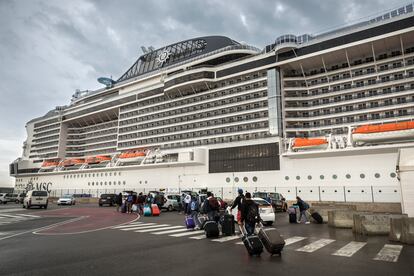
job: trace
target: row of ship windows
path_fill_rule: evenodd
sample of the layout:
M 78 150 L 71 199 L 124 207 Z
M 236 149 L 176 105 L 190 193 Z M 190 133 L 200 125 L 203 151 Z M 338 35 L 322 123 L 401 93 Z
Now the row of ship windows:
M 86 146 L 78 146 L 80 147 L 73 146 L 67 147 L 67 151 L 77 151 L 90 150 L 99 148 L 103 148 L 116 146 L 117 141 L 111 141 L 113 142 L 108 142 L 100 143 L 92 145 Z
M 154 114 L 126 120 L 120 122 L 120 126 L 121 126 L 138 122 L 166 117 L 174 115 L 179 115 L 185 113 L 216 107 L 229 104 L 233 104 L 238 102 L 247 101 L 249 100 L 267 96 L 267 91 L 260 91 L 262 92 L 257 92 L 250 94 L 236 97 L 210 102 L 179 109 L 172 110 L 161 113 Z
M 101 172 L 101 173 L 76 174 L 63 175 L 63 179 L 82 178 L 99 177 L 112 177 L 112 175 L 115 176 L 121 176 L 121 172 L 104 172 L 106 173 Z
M 266 128 L 268 127 L 268 121 L 263 122 L 246 124 L 237 126 L 234 126 L 216 129 L 205 130 L 198 132 L 192 132 L 165 136 L 138 140 L 127 142 L 118 143 L 118 147 L 124 148 L 125 147 L 147 145 L 145 144 L 161 143 L 192 138 L 197 137 L 203 136 L 203 137 L 215 135 L 226 134 L 237 132 L 247 131 L 252 130 Z
M 365 114 L 357 116 L 352 116 L 342 117 L 334 119 L 327 119 L 318 121 L 308 122 L 286 122 L 287 128 L 305 128 L 323 126 L 329 126 L 346 123 L 363 122 L 371 120 L 375 120 L 391 118 L 398 117 L 404 117 L 410 115 L 414 115 L 414 109 L 406 110 L 408 109 L 401 109 L 403 110 L 390 111 L 374 113 L 369 114 Z
M 69 141 L 67 142 L 67 146 L 73 146 L 89 144 L 93 143 L 97 143 L 107 141 L 115 140 L 117 139 L 117 135 L 116 134 L 114 135 L 107 136 L 96 138 L 95 138 L 87 140 L 83 140 Z
M 306 91 L 292 91 L 288 89 L 285 89 L 285 97 L 301 97 L 314 96 L 326 94 L 341 91 L 345 91 L 356 88 L 360 88 L 368 86 L 372 86 L 380 84 L 384 84 L 392 81 L 396 81 L 413 78 L 414 76 L 414 71 L 411 71 L 406 74 L 400 73 L 402 74 L 398 74 L 383 76 L 378 79 L 371 79 L 364 81 L 358 81 L 354 83 L 346 83 L 339 85 L 334 85 L 329 87 L 326 87 L 316 91 L 314 90 L 310 92 Z M 395 89 L 403 90 L 405 89 L 410 89 L 410 83 L 406 86 L 402 85 L 397 85 Z M 327 98 L 330 95 L 326 95 Z M 401 83 L 402 81 L 398 82 Z
M 114 147 L 112 148 L 104 149 L 92 151 L 87 151 L 80 153 L 69 153 L 69 152 L 65 155 L 69 158 L 78 157 L 91 156 L 98 155 L 115 153 L 116 151 L 116 147 Z
M 372 89 L 365 91 L 361 91 L 354 93 L 332 96 L 320 99 L 316 99 L 311 101 L 307 100 L 286 99 L 286 106 L 291 107 L 306 107 L 317 106 L 321 104 L 326 104 L 335 103 L 343 101 L 350 101 L 354 99 L 360 99 L 368 97 L 374 97 L 382 95 L 386 95 L 392 93 L 396 93 L 408 90 L 414 89 L 414 83 L 410 83 L 403 85 L 398 85 L 386 87 L 379 89 Z
M 414 64 L 414 59 L 409 59 L 404 62 L 400 61 L 387 64 L 380 65 L 377 69 L 377 71 L 375 67 L 371 67 L 363 69 L 357 69 L 352 71 L 352 77 L 358 77 L 378 73 L 380 74 L 387 71 L 395 69 L 402 68 L 405 66 L 410 66 Z M 319 85 L 337 81 L 351 78 L 351 73 L 345 71 L 344 73 L 332 76 L 332 78 L 324 77 L 306 82 L 304 81 L 285 81 L 285 85 L 289 87 L 295 87 L 299 86 L 302 87 Z
M 352 60 L 348 63 L 349 62 L 344 62 L 341 64 L 336 64 L 328 66 L 322 66 L 318 69 L 315 69 L 305 72 L 305 76 L 309 77 L 320 74 L 325 74 L 327 70 L 331 74 L 336 74 L 332 72 L 342 69 L 348 69 L 352 66 L 359 66 L 364 64 L 368 64 L 365 66 L 369 66 L 375 62 L 380 64 L 388 61 L 385 59 L 394 59 L 394 58 L 402 55 L 401 49 L 394 49 L 383 53 L 376 55 L 375 60 L 373 56 L 369 56 L 364 59 L 357 58 L 359 59 Z M 292 70 L 287 73 L 285 77 L 303 77 L 302 70 Z M 404 54 L 410 54 L 414 52 L 414 47 L 409 46 L 404 49 Z
M 127 111 L 133 109 L 162 102 L 168 102 L 168 107 L 163 107 L 165 108 L 174 107 L 180 105 L 184 104 L 183 103 L 182 101 L 173 101 L 171 102 L 169 98 L 165 96 L 160 96 L 162 97 L 151 98 L 153 99 L 144 100 L 121 107 L 121 112 Z M 252 79 L 256 79 L 260 77 L 266 77 L 266 71 L 262 71 L 264 72 L 256 72 L 241 76 L 240 76 L 236 79 L 231 79 L 224 81 L 223 80 L 220 84 L 222 88 L 223 87 L 244 81 L 248 81 Z M 217 84 L 210 88 L 211 89 L 215 89 L 219 87 Z M 189 98 L 185 100 L 189 102 L 190 98 Z
M 105 182 L 101 181 L 98 181 L 94 182 L 88 182 L 88 186 L 99 186 L 100 183 L 100 186 L 107 185 L 111 186 L 113 184 L 114 186 L 118 184 L 119 186 L 121 185 L 121 181 L 103 181 Z M 122 181 L 122 185 L 126 185 L 126 181 Z
M 381 107 L 388 107 L 395 106 L 395 109 L 398 109 L 400 104 L 404 104 L 414 102 L 414 95 L 409 97 L 399 97 L 392 99 L 387 99 L 382 101 L 378 101 L 368 102 L 351 105 L 342 106 L 331 108 L 326 108 L 310 112 L 304 111 L 286 111 L 286 117 L 313 117 L 323 115 L 336 114 L 346 112 L 354 111 L 363 110 Z
M 43 132 L 43 131 L 59 127 L 60 125 L 60 123 L 55 123 L 57 124 L 53 124 L 45 127 L 37 128 L 34 129 L 35 132 Z
M 38 128 L 42 126 L 48 125 L 56 122 L 59 122 L 59 118 L 53 118 L 55 119 L 51 119 L 37 123 L 34 124 L 34 128 Z
M 35 134 L 34 133 L 33 137 L 41 137 L 48 136 L 52 134 L 58 134 L 60 132 L 60 128 L 58 129 L 57 129 L 41 133 Z
M 189 124 L 164 128 L 137 133 L 133 133 L 125 135 L 120 135 L 118 140 L 124 140 L 149 136 L 182 131 L 212 126 L 218 126 L 224 124 L 229 124 L 244 121 L 252 120 L 262 118 L 267 118 L 268 114 L 267 110 L 262 112 L 254 113 L 235 116 L 211 120 Z M 140 129 L 146 129 L 145 127 L 139 128 Z M 197 132 L 201 134 L 201 131 Z
M 252 179 L 253 182 L 257 182 L 258 181 L 258 177 L 257 176 L 253 176 Z M 243 182 L 246 182 L 246 184 L 249 180 L 249 178 L 245 176 L 244 178 L 243 176 Z M 234 180 L 234 182 L 238 183 L 240 181 L 239 177 L 235 177 Z M 226 180 L 227 183 L 230 183 L 231 182 L 231 178 L 229 177 L 227 177 Z
M 41 148 L 53 146 L 58 144 L 59 140 L 56 140 L 56 141 L 41 143 L 34 144 L 33 143 L 32 148 Z
M 396 176 L 397 176 L 395 172 L 392 172 L 388 175 L 392 178 L 396 178 Z M 360 179 L 364 179 L 366 178 L 366 174 L 362 173 L 359 175 Z M 338 175 L 336 174 L 334 174 L 331 176 L 333 180 L 337 180 L 338 179 Z M 379 179 L 381 176 L 381 174 L 379 173 L 375 173 L 374 176 L 375 178 Z M 345 177 L 346 179 L 350 179 L 352 178 L 351 174 L 346 174 Z M 326 179 L 325 178 L 325 175 L 321 175 L 318 177 L 322 180 Z M 312 180 L 313 179 L 312 175 L 308 175 L 307 178 L 308 180 Z M 297 180 L 301 180 L 301 175 L 300 177 L 299 175 L 294 178 Z M 287 181 L 291 179 L 290 178 L 289 176 L 285 176 L 285 180 Z
M 53 135 L 55 136 L 44 137 L 46 138 L 34 139 L 32 140 L 34 144 L 35 143 L 42 143 L 47 141 L 59 139 L 59 135 Z
M 111 121 L 98 124 L 94 124 L 90 126 L 84 127 L 82 127 L 72 128 L 68 130 L 68 134 L 82 134 L 88 132 L 94 132 L 100 130 L 107 129 L 113 127 L 117 127 L 118 125 L 118 120 L 113 120 Z
M 47 152 L 55 151 L 59 150 L 58 149 L 57 145 L 56 147 L 52 146 L 53 147 L 49 147 L 40 149 L 34 149 L 30 150 L 30 153 L 37 153 L 39 154 Z
M 117 126 L 113 126 L 111 127 L 107 127 L 103 130 L 86 134 L 68 134 L 68 139 L 79 140 L 81 140 L 95 137 L 107 135 L 112 134 L 116 134 L 117 132 Z

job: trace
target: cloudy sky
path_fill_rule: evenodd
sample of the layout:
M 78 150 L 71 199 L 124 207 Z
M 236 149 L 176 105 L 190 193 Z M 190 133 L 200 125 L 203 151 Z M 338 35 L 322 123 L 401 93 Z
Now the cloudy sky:
M 156 48 L 192 37 L 210 35 L 223 35 L 261 48 L 270 43 L 279 35 L 288 33 L 297 34 L 309 33 L 315 34 L 394 8 L 405 5 L 408 1 L 386 0 L 293 0 L 254 1 L 248 0 L 232 1 L 222 0 L 200 1 L 191 0 L 175 1 L 102 0 L 98 1 L 86 0 L 15 0 L 0 0 L 0 187 L 10 185 L 14 181 L 8 175 L 8 164 L 21 155 L 21 146 L 26 137 L 24 124 L 32 118 L 43 115 L 55 106 L 68 104 L 71 96 L 76 89 L 95 89 L 101 86 L 95 80 L 101 76 L 113 76 L 116 80 L 132 65 L 141 53 L 140 46 L 152 46 Z

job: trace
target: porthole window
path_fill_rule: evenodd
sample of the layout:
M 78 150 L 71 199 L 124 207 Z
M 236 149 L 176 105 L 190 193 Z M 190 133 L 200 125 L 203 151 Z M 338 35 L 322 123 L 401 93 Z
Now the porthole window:
M 231 180 L 228 176 L 226 179 L 227 184 L 228 182 L 229 184 Z
M 123 181 L 123 185 L 126 185 L 126 181 Z
M 105 180 L 104 185 L 107 185 L 107 182 Z
M 94 186 L 94 182 L 92 182 L 92 186 Z
M 396 173 L 392 172 L 391 174 L 390 172 L 390 177 L 393 178 L 397 177 L 396 176 Z
M 361 179 L 364 179 L 365 178 L 365 174 L 361 173 L 360 176 Z
M 322 190 L 322 194 L 323 193 L 326 191 Z
M 335 174 L 333 175 L 332 176 L 333 179 L 337 179 L 337 175 Z
M 114 176 L 118 175 L 116 174 L 118 173 L 114 172 Z
M 243 180 L 244 182 L 248 182 L 248 177 L 244 177 Z
M 111 183 L 113 182 L 109 181 L 109 185 L 113 184 Z
M 364 190 L 361 190 L 362 193 L 364 193 Z
M 88 177 L 91 177 L 91 174 L 89 172 Z
M 301 190 L 298 190 L 298 193 L 301 193 Z
M 307 180 L 309 180 L 313 179 L 312 178 L 311 174 L 310 176 L 309 174 L 307 178 L 309 179 Z
M 258 178 L 255 176 L 252 178 L 253 182 L 257 182 Z
M 92 177 L 95 177 L 95 174 L 93 172 Z
M 147 184 L 148 182 L 147 183 L 146 179 L 144 183 Z M 125 180 L 124 183 L 125 185 Z
M 103 173 L 101 173 L 101 177 L 103 177 Z
M 380 193 L 383 191 L 379 190 L 379 194 Z
M 320 179 L 323 180 L 324 179 L 324 175 L 320 175 Z
M 351 175 L 350 174 L 346 174 L 346 178 L 349 179 L 351 178 Z
M 352 191 L 348 190 L 346 191 L 349 193 Z
M 285 176 L 285 180 L 289 180 L 289 176 Z
M 296 176 L 296 180 L 300 180 L 300 176 Z
M 119 172 L 118 175 L 121 176 L 121 172 Z
M 112 173 L 110 171 L 109 176 L 112 176 Z
M 63 177 L 65 180 L 65 175 Z
M 376 178 L 380 178 L 380 174 L 379 173 L 375 173 L 374 177 Z
M 121 181 L 118 181 L 118 184 L 121 185 Z
M 334 190 L 335 193 L 337 193 L 337 190 Z
M 105 172 L 105 176 L 108 176 L 107 172 L 106 174 Z
M 397 190 L 394 190 L 394 193 L 397 193 Z
M 142 181 L 139 181 L 139 184 L 142 184 Z
M 234 180 L 235 182 L 239 182 L 239 178 L 237 177 L 235 177 Z
M 103 182 L 100 182 L 101 187 L 103 184 Z
M 90 182 L 88 182 L 88 186 L 90 186 Z
M 312 193 L 312 190 L 310 190 L 310 193 Z
M 290 190 L 288 190 L 288 193 L 290 193 Z

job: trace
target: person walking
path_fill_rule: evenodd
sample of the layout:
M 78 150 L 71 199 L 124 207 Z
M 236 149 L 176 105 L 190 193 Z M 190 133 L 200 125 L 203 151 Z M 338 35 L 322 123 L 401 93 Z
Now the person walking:
M 189 205 L 191 201 L 191 195 L 189 194 L 185 194 L 184 201 L 184 211 L 186 215 L 187 215 L 191 214 L 189 212 Z
M 309 220 L 306 213 L 309 208 L 309 205 L 299 197 L 297 195 L 296 200 L 297 198 L 297 204 L 299 207 L 300 214 L 299 218 L 298 223 L 301 223 L 303 216 L 305 219 L 305 224 L 310 224 Z
M 217 200 L 211 192 L 207 192 L 207 198 L 203 204 L 204 212 L 205 213 L 207 214 L 209 220 L 213 220 L 217 222 L 219 219 L 218 213 L 219 211 L 219 206 L 220 206 Z
M 122 203 L 122 193 L 119 193 L 116 197 L 115 201 L 116 207 L 117 212 L 119 212 L 120 207 L 121 209 Z
M 251 194 L 248 192 L 246 192 L 245 197 L 241 205 L 241 219 L 239 224 L 243 227 L 243 224 L 249 237 L 254 234 L 255 226 L 257 222 L 261 220 L 259 213 L 259 209 L 257 204 L 251 199 Z
M 237 212 L 237 218 L 236 218 L 238 223 L 240 222 L 241 218 L 241 209 L 242 201 L 243 201 L 245 197 L 243 193 L 243 190 L 239 188 L 238 191 L 238 195 L 234 201 L 231 207 L 230 208 L 230 212 L 235 208 L 237 207 L 238 211 Z
M 191 198 L 191 202 L 189 203 L 188 208 L 189 209 L 187 213 L 191 216 L 195 224 L 196 225 L 195 230 L 199 230 L 201 228 L 201 224 L 198 218 L 199 214 L 199 205 L 197 197 L 193 196 Z
M 142 215 L 143 215 L 143 209 L 145 201 L 145 197 L 142 192 L 140 192 L 137 199 L 138 211 L 139 214 Z
M 132 213 L 132 211 L 133 197 L 132 193 L 129 193 L 127 197 L 126 204 L 127 202 L 127 213 Z

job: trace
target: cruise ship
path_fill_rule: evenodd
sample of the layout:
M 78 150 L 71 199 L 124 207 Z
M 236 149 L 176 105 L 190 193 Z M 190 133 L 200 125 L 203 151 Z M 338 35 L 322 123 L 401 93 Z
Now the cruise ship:
M 276 38 L 273 43 L 260 49 L 222 36 L 210 36 L 194 38 L 144 52 L 118 80 L 99 78 L 102 88 L 94 91 L 76 91 L 68 105 L 58 107 L 26 124 L 27 138 L 24 143 L 22 156 L 10 164 L 10 175 L 15 177 L 15 190 L 45 189 L 55 196 L 63 193 L 88 194 L 95 196 L 107 192 L 164 190 L 168 192 L 178 192 L 184 189 L 207 189 L 224 198 L 232 198 L 239 187 L 249 191 L 279 192 L 289 200 L 299 196 L 307 200 L 351 202 L 401 202 L 401 192 L 396 167 L 399 149 L 414 147 L 414 22 L 413 3 L 373 18 L 317 35 L 283 35 Z

